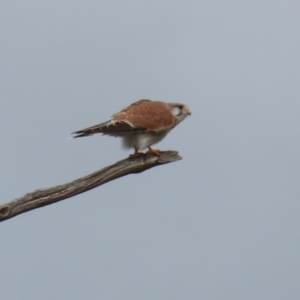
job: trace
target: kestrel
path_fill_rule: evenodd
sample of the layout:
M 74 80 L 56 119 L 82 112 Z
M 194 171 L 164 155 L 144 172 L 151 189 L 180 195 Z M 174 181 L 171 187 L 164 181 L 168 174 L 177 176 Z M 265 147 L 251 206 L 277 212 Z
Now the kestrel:
M 160 151 L 152 149 L 151 146 L 159 142 L 177 125 L 189 115 L 191 115 L 189 108 L 183 104 L 177 103 L 170 103 L 143 99 L 133 103 L 119 112 L 111 116 L 109 121 L 86 128 L 72 133 L 74 134 L 74 138 L 89 136 L 98 133 L 122 138 L 123 146 L 126 148 L 134 148 L 135 152 L 129 156 L 133 157 L 145 154 L 138 151 L 148 148 L 147 154 L 152 154 L 159 156 Z

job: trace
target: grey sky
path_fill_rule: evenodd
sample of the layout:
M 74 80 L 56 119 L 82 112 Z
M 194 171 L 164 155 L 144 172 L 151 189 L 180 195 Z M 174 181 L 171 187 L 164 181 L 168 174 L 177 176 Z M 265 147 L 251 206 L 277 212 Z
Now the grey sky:
M 178 150 L 183 157 L 182 161 L 150 170 L 143 174 L 128 176 L 68 200 L 18 216 L 1 224 L 1 258 L 0 283 L 2 299 L 226 299 L 300 299 L 300 293 L 300 217 L 299 135 L 300 87 L 300 1 L 33 1 L 0 1 L 0 77 L 1 203 L 9 201 L 35 189 L 61 184 L 92 172 L 127 156 L 129 152 L 121 149 L 120 140 L 99 136 L 69 141 L 70 132 L 104 121 L 114 112 L 140 98 L 147 98 L 186 103 L 193 114 L 166 137 L 157 147 L 164 150 Z

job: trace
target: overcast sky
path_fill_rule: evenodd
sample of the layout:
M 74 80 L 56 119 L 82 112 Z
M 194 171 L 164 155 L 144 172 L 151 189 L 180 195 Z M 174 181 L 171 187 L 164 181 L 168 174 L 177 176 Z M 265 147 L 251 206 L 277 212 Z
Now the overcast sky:
M 18 300 L 49 299 L 224 299 L 233 300 L 300 299 L 300 164 L 299 119 L 300 105 L 300 1 L 177 1 L 173 0 L 149 1 L 70 1 L 4 1 L 0 5 L 0 104 L 0 138 L 1 142 L 0 171 L 1 203 L 5 203 L 36 189 L 62 184 L 102 168 L 128 156 L 131 152 L 122 150 L 120 140 L 100 135 L 76 140 L 68 140 L 69 134 L 76 130 L 108 120 L 109 116 L 138 99 L 145 98 L 184 103 L 190 107 L 193 114 L 172 131 L 156 148 L 179 151 L 183 160 L 138 174 L 127 176 L 70 199 L 23 214 L 1 223 L 0 272 L 1 299 Z

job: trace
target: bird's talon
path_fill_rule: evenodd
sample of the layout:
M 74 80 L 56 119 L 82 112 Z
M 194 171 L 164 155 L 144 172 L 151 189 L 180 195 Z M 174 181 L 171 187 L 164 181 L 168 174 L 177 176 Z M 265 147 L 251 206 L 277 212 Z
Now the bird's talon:
M 129 158 L 133 158 L 142 156 L 145 154 L 143 152 L 139 152 L 136 148 L 134 153 L 129 155 Z
M 153 149 L 150 147 L 147 148 L 149 149 L 146 153 L 146 155 L 154 155 L 158 157 L 160 156 L 160 150 L 154 149 Z

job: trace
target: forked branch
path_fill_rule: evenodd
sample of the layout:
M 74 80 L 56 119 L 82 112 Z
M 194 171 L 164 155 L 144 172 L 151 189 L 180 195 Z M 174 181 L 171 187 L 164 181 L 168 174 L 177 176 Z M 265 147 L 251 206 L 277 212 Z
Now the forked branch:
M 152 155 L 147 155 L 131 158 L 127 158 L 84 177 L 80 178 L 68 183 L 50 188 L 40 189 L 34 191 L 12 201 L 2 205 L 0 205 L 0 221 L 3 221 L 28 211 L 51 204 L 74 196 L 99 186 L 113 180 L 129 174 L 139 173 L 151 168 L 161 165 L 177 161 L 181 159 L 177 152 L 173 151 L 161 151 L 159 157 Z

